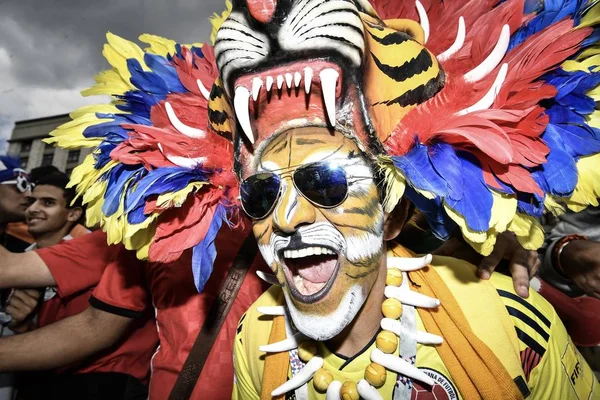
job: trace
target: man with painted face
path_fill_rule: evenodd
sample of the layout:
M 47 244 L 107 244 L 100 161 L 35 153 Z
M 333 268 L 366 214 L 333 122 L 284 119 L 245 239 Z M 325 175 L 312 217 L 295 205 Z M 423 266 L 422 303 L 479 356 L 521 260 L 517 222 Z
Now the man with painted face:
M 404 223 L 405 198 L 422 212 L 439 238 L 458 232 L 481 254 L 490 254 L 500 232 L 511 232 L 526 249 L 540 247 L 543 233 L 536 219 L 546 207 L 560 211 L 559 201 L 574 209 L 594 203 L 599 189 L 595 97 L 594 46 L 588 50 L 598 13 L 580 4 L 560 7 L 562 11 L 525 8 L 516 0 L 495 4 L 478 1 L 386 2 L 359 0 L 235 0 L 226 18 L 217 18 L 214 46 L 186 46 L 152 35 L 141 35 L 147 49 L 109 34 L 105 54 L 111 66 L 86 93 L 113 95 L 111 105 L 88 107 L 73 114 L 76 120 L 58 128 L 49 140 L 63 147 L 89 146 L 97 148 L 73 174 L 72 183 L 89 204 L 87 219 L 101 225 L 110 243 L 122 242 L 141 259 L 169 264 L 190 250 L 193 278 L 198 291 L 204 290 L 213 269 L 220 249 L 216 233 L 245 224 L 241 208 L 250 217 L 261 252 L 276 276 L 265 279 L 276 283 L 241 320 L 236 340 L 236 398 L 293 396 L 323 398 L 409 398 L 420 395 L 453 398 L 594 397 L 597 383 L 569 340 L 553 310 L 534 293 L 527 302 L 514 294 L 510 281 L 501 276 L 479 284 L 470 265 L 450 259 L 436 259 L 429 268 L 430 258 L 417 258 L 389 241 Z M 236 291 L 233 284 L 224 287 L 225 297 Z M 386 265 L 388 251 L 397 258 Z M 518 28 L 535 20 L 535 26 Z
M 402 10 L 405 17 L 417 12 L 422 26 L 410 20 L 381 20 L 371 5 L 363 1 L 246 1 L 234 2 L 232 12 L 216 35 L 214 56 L 237 119 L 235 167 L 240 181 L 240 203 L 251 220 L 261 254 L 275 275 L 276 284 L 256 302 L 240 320 L 235 345 L 234 399 L 301 398 L 353 399 L 464 398 L 575 398 L 600 396 L 597 380 L 574 346 L 552 307 L 535 293 L 526 301 L 517 296 L 508 277 L 500 275 L 476 284 L 473 265 L 444 257 L 413 259 L 410 252 L 393 242 L 406 219 L 403 196 L 420 208 L 440 237 L 457 225 L 468 243 L 488 255 L 499 231 L 512 230 L 526 248 L 533 248 L 541 235 L 532 217 L 538 212 L 518 202 L 518 195 L 533 204 L 538 192 L 549 198 L 557 190 L 540 191 L 541 177 L 533 175 L 527 183 L 504 165 L 518 162 L 522 150 L 514 128 L 531 117 L 543 125 L 549 123 L 507 94 L 499 98 L 504 82 L 530 84 L 546 71 L 542 65 L 529 69 L 527 78 L 510 71 L 508 62 L 518 64 L 526 55 L 508 49 L 510 26 L 500 24 L 509 14 L 520 20 L 524 11 L 513 1 L 502 7 L 477 10 L 478 17 L 497 27 L 493 42 L 481 46 L 476 37 L 466 38 L 472 57 L 482 64 L 460 64 L 465 18 L 457 16 L 460 34 L 446 51 L 436 46 L 447 34 L 430 22 L 420 1 L 414 11 Z M 535 157 L 555 150 L 546 132 L 546 141 L 537 141 L 544 130 L 521 124 L 519 134 L 533 138 L 524 164 L 548 170 L 550 162 Z M 433 22 L 442 13 L 463 12 L 457 4 L 430 4 Z M 536 35 L 518 39 L 533 46 L 548 39 Z M 470 98 L 451 97 L 453 89 L 468 92 Z M 542 178 L 549 188 L 559 183 L 549 175 Z M 386 253 L 400 257 L 392 264 L 386 263 Z M 575 39 L 566 33 L 558 40 L 568 44 Z M 423 46 L 433 35 L 434 45 Z

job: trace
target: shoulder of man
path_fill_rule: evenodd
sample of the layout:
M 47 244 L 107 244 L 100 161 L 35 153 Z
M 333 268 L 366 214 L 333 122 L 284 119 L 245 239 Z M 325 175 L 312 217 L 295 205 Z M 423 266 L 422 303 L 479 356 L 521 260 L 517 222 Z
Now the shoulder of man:
M 508 335 L 519 358 L 524 377 L 531 392 L 531 398 L 554 398 L 569 399 L 594 398 L 600 395 L 600 388 L 592 371 L 572 342 L 552 305 L 532 289 L 528 298 L 524 299 L 515 293 L 511 277 L 495 272 L 489 281 L 481 281 L 476 277 L 475 267 L 468 263 L 459 260 L 442 257 L 435 257 L 434 262 L 436 269 L 460 304 L 474 331 L 489 330 L 489 325 L 500 321 L 513 328 L 502 335 Z
M 281 290 L 278 286 L 272 286 L 264 293 L 263 293 L 241 317 L 237 327 L 234 345 L 234 394 L 240 399 L 252 398 L 259 393 L 261 385 L 264 366 L 264 353 L 259 350 L 259 346 L 268 344 L 273 318 L 258 311 L 258 307 L 268 307 L 282 305 L 279 301 Z

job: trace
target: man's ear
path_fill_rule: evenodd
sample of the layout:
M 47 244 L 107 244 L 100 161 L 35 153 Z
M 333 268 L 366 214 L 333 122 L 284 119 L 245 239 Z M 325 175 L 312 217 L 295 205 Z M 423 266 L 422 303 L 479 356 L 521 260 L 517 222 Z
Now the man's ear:
M 402 198 L 391 213 L 384 213 L 384 240 L 391 240 L 397 237 L 408 219 L 409 219 L 413 208 L 410 203 L 406 198 Z
M 67 219 L 70 222 L 76 222 L 80 220 L 83 211 L 81 207 L 75 207 L 71 209 L 70 208 L 69 213 Z

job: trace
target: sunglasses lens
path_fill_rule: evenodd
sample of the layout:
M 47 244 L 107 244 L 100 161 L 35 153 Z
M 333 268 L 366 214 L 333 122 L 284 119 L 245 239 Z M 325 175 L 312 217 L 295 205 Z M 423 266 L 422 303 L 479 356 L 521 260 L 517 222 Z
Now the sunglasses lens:
M 307 199 L 323 207 L 333 207 L 342 203 L 346 197 L 348 188 L 345 172 L 342 167 L 325 163 L 317 163 L 298 169 L 294 174 L 294 181 L 297 187 Z
M 270 212 L 278 197 L 280 185 L 280 177 L 271 173 L 262 173 L 250 177 L 243 181 L 240 188 L 240 196 L 244 211 L 252 218 L 258 219 L 262 219 Z

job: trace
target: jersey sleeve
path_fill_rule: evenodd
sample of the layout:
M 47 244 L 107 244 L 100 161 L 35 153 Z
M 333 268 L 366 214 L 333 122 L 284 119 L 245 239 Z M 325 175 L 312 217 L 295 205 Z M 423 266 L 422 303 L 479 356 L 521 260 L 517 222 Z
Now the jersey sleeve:
M 529 380 L 529 385 L 531 389 L 532 399 L 548 399 L 552 398 L 568 400 L 569 399 L 600 399 L 600 388 L 597 380 L 593 372 L 568 335 L 564 326 L 555 313 L 554 318 L 551 322 L 549 337 L 545 351 L 539 363 L 531 372 Z
M 46 265 L 57 284 L 56 288 L 59 295 L 64 298 L 91 288 L 99 282 L 107 265 L 116 252 L 116 247 L 106 245 L 106 235 L 101 231 L 97 231 L 47 248 L 34 250 Z
M 110 261 L 103 274 L 100 281 L 90 297 L 90 305 L 97 309 L 114 314 L 130 318 L 137 318 L 142 316 L 149 303 L 149 292 L 145 277 L 145 272 L 146 264 L 136 258 L 135 253 L 120 248 L 113 260 Z
M 600 391 L 598 382 L 591 369 L 571 340 L 562 322 L 551 305 L 539 293 L 531 292 L 528 299 L 523 299 L 512 291 L 510 279 L 503 288 L 498 288 L 498 293 L 503 302 L 514 325 L 519 344 L 521 364 L 530 394 L 527 398 L 536 400 L 555 399 L 567 400 L 584 399 L 600 399 Z
M 238 326 L 234 344 L 234 382 L 233 387 L 232 400 L 260 399 L 260 395 L 257 391 L 252 382 L 249 364 L 249 354 L 247 354 L 244 343 L 247 343 L 244 326 L 244 322 L 248 314 L 244 314 L 241 318 Z

